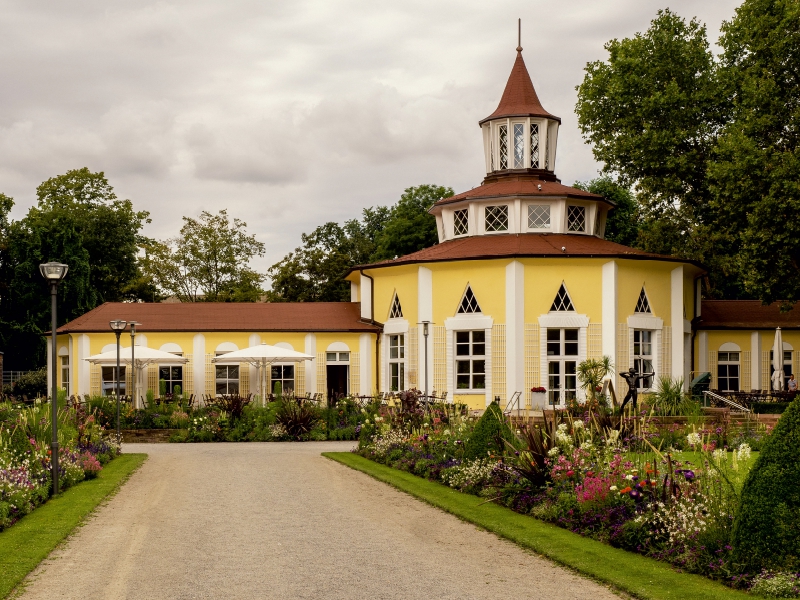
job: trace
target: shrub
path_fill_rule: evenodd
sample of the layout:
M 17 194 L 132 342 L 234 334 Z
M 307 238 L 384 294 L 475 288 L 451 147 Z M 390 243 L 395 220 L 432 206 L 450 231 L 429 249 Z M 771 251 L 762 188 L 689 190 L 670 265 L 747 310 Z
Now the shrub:
M 468 460 L 473 460 L 486 457 L 490 454 L 502 455 L 505 448 L 505 442 L 516 444 L 517 438 L 506 422 L 498 402 L 492 402 L 477 423 L 465 447 L 464 458 Z
M 283 426 L 289 438 L 298 441 L 304 436 L 310 433 L 320 420 L 320 416 L 316 408 L 310 404 L 293 401 L 282 401 L 276 413 L 276 423 Z
M 26 396 L 30 398 L 47 395 L 47 376 L 46 367 L 43 367 L 35 371 L 31 371 L 24 374 L 16 381 L 11 386 L 11 394 L 15 396 Z
M 784 413 L 764 446 L 743 487 L 732 537 L 736 561 L 751 572 L 764 568 L 772 567 L 783 570 L 800 570 L 800 538 L 797 534 L 800 529 L 800 402 L 794 401 Z
M 754 414 L 783 414 L 790 404 L 789 402 L 757 402 L 752 404 L 751 408 Z
M 669 377 L 658 378 L 655 394 L 650 395 L 649 399 L 656 413 L 662 416 L 677 416 L 682 414 L 686 411 L 691 400 L 687 398 L 684 392 L 684 382 L 683 378 L 674 379 Z
M 800 597 L 800 576 L 790 573 L 778 573 L 764 572 L 755 578 L 752 586 L 750 592 L 757 595 L 769 598 L 795 598 Z

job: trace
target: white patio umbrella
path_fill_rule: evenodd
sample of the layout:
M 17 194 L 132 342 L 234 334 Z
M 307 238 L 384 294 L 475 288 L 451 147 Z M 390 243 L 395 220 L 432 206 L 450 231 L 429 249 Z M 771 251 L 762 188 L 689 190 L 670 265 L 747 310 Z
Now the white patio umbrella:
M 783 388 L 783 346 L 781 330 L 779 326 L 776 330 L 775 339 L 772 351 L 773 355 L 772 365 L 774 370 L 772 374 L 772 389 L 775 391 L 781 391 Z
M 213 363 L 222 363 L 233 362 L 246 363 L 256 367 L 258 371 L 259 388 L 262 404 L 265 400 L 266 396 L 267 367 L 276 362 L 297 362 L 313 360 L 314 356 L 292 350 L 262 343 L 259 345 L 229 352 L 211 359 Z
M 134 376 L 140 379 L 145 368 L 151 364 L 168 363 L 187 363 L 189 359 L 175 354 L 143 346 L 135 346 L 135 355 Z M 115 349 L 99 354 L 88 357 L 84 359 L 92 364 L 107 365 L 112 365 L 116 366 L 117 360 L 117 350 Z M 120 364 L 130 365 L 131 361 L 131 351 L 130 347 L 120 347 Z M 137 398 L 133 400 L 138 405 Z M 137 388 L 141 389 L 137 383 Z

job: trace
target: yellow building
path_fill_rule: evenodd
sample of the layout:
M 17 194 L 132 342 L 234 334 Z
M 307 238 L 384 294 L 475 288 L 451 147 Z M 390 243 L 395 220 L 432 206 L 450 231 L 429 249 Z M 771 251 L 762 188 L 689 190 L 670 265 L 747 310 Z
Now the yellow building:
M 800 322 L 756 302 L 701 302 L 701 265 L 672 257 L 647 253 L 604 240 L 606 218 L 614 204 L 601 197 L 561 184 L 555 173 L 559 119 L 542 108 L 519 50 L 497 110 L 479 123 L 484 143 L 485 177 L 482 186 L 437 202 L 430 211 L 436 218 L 439 244 L 390 261 L 356 267 L 347 276 L 352 290 L 350 303 L 288 304 L 105 304 L 59 329 L 60 385 L 77 394 L 107 393 L 113 374 L 82 359 L 113 347 L 114 339 L 107 322 L 117 319 L 140 321 L 137 343 L 189 357 L 187 365 L 155 365 L 137 388 L 157 390 L 159 378 L 197 395 L 250 390 L 250 368 L 214 367 L 210 360 L 219 354 L 264 342 L 281 345 L 313 355 L 315 359 L 298 367 L 277 365 L 271 378 L 298 392 L 369 394 L 417 387 L 481 409 L 498 396 L 505 405 L 518 391 L 523 406 L 563 405 L 571 397 L 583 398 L 575 371 L 582 359 L 610 356 L 619 372 L 632 367 L 641 373 L 654 373 L 641 382 L 641 390 L 651 389 L 659 377 L 682 378 L 687 385 L 697 372 L 711 371 L 713 389 L 769 388 L 769 354 L 776 325 L 785 328 L 786 371 L 797 371 Z M 616 390 L 623 393 L 627 387 L 617 375 Z

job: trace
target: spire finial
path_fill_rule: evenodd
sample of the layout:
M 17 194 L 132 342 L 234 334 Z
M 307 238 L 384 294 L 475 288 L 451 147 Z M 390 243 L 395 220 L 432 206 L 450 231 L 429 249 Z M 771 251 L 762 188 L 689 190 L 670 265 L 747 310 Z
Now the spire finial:
M 521 46 L 521 18 L 519 18 L 518 21 L 518 44 L 517 49 L 516 47 L 517 52 L 521 52 L 523 49 Z

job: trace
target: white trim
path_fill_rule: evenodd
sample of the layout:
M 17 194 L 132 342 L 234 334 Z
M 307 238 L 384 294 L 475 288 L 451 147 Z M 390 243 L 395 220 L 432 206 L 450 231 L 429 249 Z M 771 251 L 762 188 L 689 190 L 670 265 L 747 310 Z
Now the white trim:
M 111 344 L 107 344 L 102 347 L 101 352 L 101 353 L 112 352 L 110 351 L 115 351 L 117 347 L 117 343 L 113 343 Z
M 698 373 L 703 372 L 708 372 L 708 332 L 700 330 L 698 338 L 698 351 L 699 355 L 697 363 L 698 363 Z M 760 360 L 756 361 L 760 364 Z
M 509 398 L 514 392 L 519 391 L 525 392 L 524 361 L 524 265 L 518 261 L 514 260 L 507 265 L 505 270 L 506 320 L 506 394 Z
M 371 360 L 372 354 L 370 346 L 372 337 L 368 334 L 361 334 L 359 337 L 359 369 L 360 391 L 361 395 L 371 394 L 373 390 L 370 380 L 371 364 Z
M 360 284 L 361 292 L 360 296 L 361 300 L 361 319 L 372 319 L 372 308 L 371 304 L 372 300 L 372 280 L 365 275 L 362 275 L 360 279 Z
M 358 302 L 359 300 L 359 284 L 355 282 L 351 281 L 350 284 L 351 284 L 350 288 L 351 292 L 351 302 Z
M 249 375 L 249 385 L 250 389 L 249 392 L 256 393 L 262 393 L 258 388 L 259 385 L 263 385 L 258 381 L 259 377 L 258 368 L 253 365 L 245 365 L 240 365 L 240 369 L 247 366 Z M 248 347 L 252 347 L 259 346 L 261 342 L 261 335 L 253 333 L 249 335 L 248 342 Z
M 196 334 L 193 339 L 193 365 L 194 387 L 194 392 L 197 399 L 201 398 L 205 394 L 206 360 L 206 355 L 205 336 L 202 334 Z
M 683 322 L 683 333 L 688 334 L 692 334 L 691 321 L 684 319 Z
M 616 358 L 616 328 L 618 308 L 617 282 L 618 274 L 618 269 L 616 261 L 611 261 L 603 264 L 602 269 L 602 294 L 601 292 L 602 304 L 601 312 L 602 318 L 601 328 L 602 334 L 602 351 L 603 355 L 611 357 L 615 362 Z
M 306 392 L 310 392 L 313 394 L 317 392 L 317 358 L 316 336 L 312 333 L 307 333 L 304 339 L 304 352 L 314 357 L 312 360 L 304 361 L 305 375 L 305 380 Z
M 651 330 L 663 330 L 663 319 L 654 316 L 637 315 L 627 317 L 627 325 L 630 329 Z
M 493 323 L 493 319 L 489 316 L 484 315 L 480 313 L 475 313 L 471 314 L 459 314 L 454 317 L 446 318 L 444 323 L 447 331 L 453 331 L 483 329 L 491 330 Z
M 223 342 L 218 345 L 215 349 L 215 353 L 220 352 L 229 352 L 236 351 L 240 348 L 234 343 L 230 342 Z
M 394 334 L 407 333 L 409 330 L 409 323 L 407 319 L 401 318 L 388 319 L 384 324 L 384 334 Z
M 421 266 L 418 269 L 418 322 L 431 322 L 429 326 L 429 334 L 427 340 L 427 364 L 425 360 L 426 352 L 425 336 L 423 334 L 423 326 L 418 326 L 418 355 L 417 359 L 418 369 L 418 380 L 420 389 L 424 390 L 426 376 L 430 387 L 434 385 L 433 375 L 434 355 L 433 293 L 432 272 L 429 268 Z M 474 210 L 470 206 L 470 231 L 474 231 Z M 452 391 L 448 390 L 451 398 L 452 398 Z
M 541 315 L 538 319 L 539 327 L 550 328 L 565 328 L 588 327 L 589 319 L 587 315 L 583 314 L 568 313 L 562 312 L 553 312 Z
M 81 334 L 77 338 L 76 342 L 78 363 L 73 369 L 73 375 L 76 367 L 78 370 L 78 385 L 77 389 L 78 393 L 82 395 L 91 393 L 91 365 L 85 360 L 90 354 L 90 341 L 89 336 L 85 334 Z
M 175 343 L 164 343 L 160 348 L 161 351 L 172 353 L 183 353 L 181 346 Z
M 671 324 L 674 334 L 676 334 L 680 331 L 679 324 L 683 325 L 684 317 L 684 267 L 681 265 L 671 271 Z M 684 345 L 676 342 L 678 336 L 673 334 L 671 349 L 672 372 L 671 376 L 677 379 L 683 377 L 684 351 Z
M 737 344 L 730 342 L 725 342 L 719 347 L 718 352 L 741 352 L 741 348 Z
M 350 348 L 346 343 L 339 341 L 331 343 L 327 348 L 325 352 L 350 352 Z

